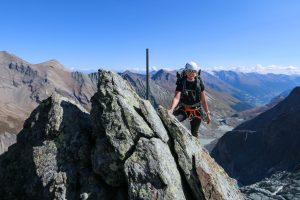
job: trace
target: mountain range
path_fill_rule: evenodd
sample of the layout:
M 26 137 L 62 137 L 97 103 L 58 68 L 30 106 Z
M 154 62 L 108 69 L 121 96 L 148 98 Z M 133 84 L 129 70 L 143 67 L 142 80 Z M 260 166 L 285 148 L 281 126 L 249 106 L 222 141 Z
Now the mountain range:
M 289 90 L 294 87 L 300 85 L 300 76 L 298 75 L 271 74 L 247 73 L 238 72 L 230 71 L 214 71 L 213 74 L 220 79 L 230 85 L 245 92 L 249 95 L 247 102 L 253 105 L 261 105 L 269 103 L 270 100 L 284 91 Z
M 31 64 L 14 55 L 1 50 L 0 55 L 0 118 L 0 153 L 7 149 L 8 145 L 15 142 L 15 136 L 21 129 L 25 120 L 33 109 L 37 107 L 41 101 L 49 97 L 51 94 L 56 93 L 60 94 L 74 100 L 82 105 L 88 110 L 90 110 L 90 98 L 96 91 L 96 82 L 93 82 L 93 78 L 87 75 L 77 72 L 70 71 L 57 61 L 55 60 L 51 60 L 38 64 Z
M 98 73 L 85 74 L 80 72 L 74 72 L 67 69 L 56 60 L 51 60 L 37 64 L 32 64 L 14 55 L 4 51 L 0 51 L 0 91 L 1 95 L 0 100 L 0 153 L 6 150 L 9 145 L 15 142 L 17 133 L 21 130 L 24 121 L 31 111 L 44 99 L 55 93 L 69 98 L 80 104 L 89 111 L 91 107 L 90 98 L 96 91 L 98 79 Z M 286 82 L 290 78 L 296 80 L 282 89 L 291 89 L 292 86 L 298 84 L 295 77 L 276 75 L 267 75 L 262 76 L 254 74 L 248 74 L 234 73 L 235 81 L 229 81 L 221 76 L 211 74 L 204 71 L 200 74 L 206 87 L 209 104 L 210 109 L 212 113 L 212 122 L 208 127 L 204 122 L 200 129 L 203 144 L 207 144 L 213 140 L 217 139 L 223 135 L 226 131 L 231 130 L 246 119 L 249 119 L 265 110 L 263 109 L 258 109 L 254 112 L 248 109 L 254 109 L 255 104 L 253 99 L 257 99 L 261 96 L 255 95 L 255 91 L 247 90 L 253 83 L 253 81 L 247 82 L 252 75 L 254 80 L 259 79 L 260 86 L 270 98 L 277 93 L 269 88 L 275 86 L 271 84 L 265 84 L 264 80 L 271 80 L 275 83 L 276 77 L 279 79 L 285 78 Z M 152 73 L 150 84 L 150 101 L 155 108 L 162 104 L 165 107 L 169 107 L 173 98 L 176 85 L 176 70 L 171 71 L 165 70 L 159 70 Z M 129 81 L 135 90 L 141 97 L 145 98 L 145 75 L 135 73 L 128 71 L 118 73 L 125 79 Z M 229 73 L 232 77 L 234 72 L 230 71 L 227 72 L 223 71 L 222 74 Z M 243 87 L 238 85 L 239 81 L 243 83 Z M 185 122 L 185 126 L 189 127 L 189 123 Z M 245 75 L 249 79 L 242 79 Z M 283 92 L 278 90 L 278 93 Z
M 210 109 L 212 113 L 212 121 L 211 125 L 202 124 L 200 130 L 200 141 L 203 146 L 213 141 L 210 146 L 211 154 L 230 176 L 238 180 L 239 185 L 244 185 L 242 191 L 251 198 L 273 199 L 280 198 L 294 199 L 290 196 L 299 186 L 298 182 L 300 157 L 297 153 L 299 128 L 298 124 L 300 91 L 299 87 L 292 90 L 295 86 L 300 85 L 299 76 L 292 75 L 244 73 L 231 71 L 221 71 L 209 72 L 202 71 L 201 77 L 204 81 Z M 42 136 L 30 128 L 37 123 L 42 123 L 36 127 L 45 126 L 44 122 L 38 122 L 41 113 L 47 113 L 50 115 L 43 115 L 50 127 L 58 123 L 56 116 L 61 112 L 56 111 L 53 113 L 49 112 L 58 108 L 66 111 L 67 118 L 58 118 L 66 120 L 63 124 L 70 122 L 74 104 L 87 114 L 80 114 L 88 123 L 82 127 L 83 132 L 92 129 L 86 117 L 92 109 L 92 96 L 97 93 L 105 91 L 104 83 L 98 73 L 85 74 L 68 70 L 56 60 L 51 60 L 37 64 L 31 64 L 16 56 L 2 51 L 0 56 L 0 154 L 6 151 L 16 140 L 21 141 L 16 146 L 12 146 L 8 157 L 4 156 L 0 161 L 4 163 L 10 160 L 16 163 L 20 162 L 12 159 L 19 157 L 20 149 L 26 149 L 24 156 L 32 155 L 30 149 L 34 146 L 36 155 L 35 160 L 41 169 L 45 170 L 38 160 L 40 152 L 52 150 L 45 142 L 50 138 Z M 150 87 L 150 102 L 156 109 L 169 106 L 174 95 L 177 71 L 160 70 L 151 74 Z M 118 73 L 140 97 L 145 98 L 146 78 L 144 74 L 140 74 L 129 71 Z M 78 152 L 72 148 L 82 144 L 72 143 L 77 140 L 70 135 L 63 134 L 55 139 L 55 144 L 72 144 L 71 155 L 65 152 L 60 156 L 88 155 L 85 148 L 94 136 L 91 134 L 82 140 L 83 149 Z M 100 114 L 102 109 L 108 109 L 104 118 L 95 120 L 97 130 L 103 131 L 102 125 L 97 125 L 98 121 L 108 123 L 106 128 L 110 129 L 111 124 L 105 117 L 110 114 L 110 106 L 106 107 L 102 104 L 97 107 L 96 113 Z M 109 154 L 92 162 L 97 161 L 96 174 L 106 173 L 107 168 L 102 161 L 109 158 Z M 139 122 L 135 122 L 136 116 L 132 118 L 128 113 L 133 111 L 126 109 L 120 114 L 136 126 L 132 132 L 139 130 Z M 91 163 L 86 160 L 78 160 L 71 158 L 77 164 L 71 165 L 72 170 L 78 164 L 87 169 Z M 57 94 L 66 100 L 59 100 L 59 104 L 55 103 L 50 99 Z M 132 106 L 140 116 L 145 111 L 138 105 Z M 32 172 L 43 178 L 42 182 L 47 182 L 48 175 L 43 176 L 40 172 Z M 52 187 L 59 187 L 60 177 L 56 176 L 52 180 L 57 181 Z M 26 138 L 27 132 L 34 133 L 36 138 Z M 122 130 L 129 124 L 125 121 L 123 125 L 115 129 Z M 114 139 L 121 140 L 125 134 L 117 134 Z M 96 149 L 97 153 L 104 151 L 100 144 Z M 18 164 L 13 164 L 4 171 L 11 167 L 18 171 Z M 108 97 L 121 98 L 115 96 L 114 89 Z M 51 138 L 56 137 L 56 132 L 51 129 Z M 58 106 L 51 108 L 47 107 L 51 102 Z M 46 146 L 38 147 L 35 142 L 42 143 Z M 63 166 L 68 168 L 66 160 L 61 162 Z M 76 176 L 70 170 L 69 174 L 72 179 Z M 133 153 L 134 147 L 123 156 Z M 34 142 L 26 147 L 26 140 Z M 102 141 L 102 136 L 91 143 Z M 12 176 L 3 176 L 7 180 L 11 180 Z M 122 102 L 118 102 L 119 106 L 127 107 Z M 118 90 L 123 97 L 128 94 Z M 116 193 L 120 194 L 124 192 L 124 188 Z M 25 118 L 31 117 L 24 125 Z M 153 126 L 153 121 L 146 124 Z M 189 128 L 189 124 L 185 123 L 185 127 Z M 68 129 L 73 130 L 69 123 Z M 22 135 L 17 134 L 23 129 Z M 35 112 L 30 112 L 39 106 Z M 194 190 L 199 196 L 203 195 Z M 138 137 L 132 140 L 137 142 Z M 60 103 L 69 101 L 73 103 Z M 89 172 L 84 172 L 88 177 Z M 100 102 L 108 100 L 104 98 Z M 115 115 L 111 120 L 119 116 Z M 87 182 L 86 178 L 81 180 Z M 269 185 L 270 181 L 275 183 Z M 23 159 L 24 163 L 29 162 Z M 50 163 L 50 167 L 54 164 Z
M 238 180 L 241 185 L 248 185 L 244 191 L 250 195 L 259 191 L 262 186 L 266 192 L 258 192 L 261 196 L 265 193 L 265 199 L 281 199 L 279 198 L 295 199 L 300 198 L 300 183 L 299 179 L 300 161 L 300 153 L 299 149 L 300 141 L 300 128 L 299 124 L 300 118 L 300 87 L 295 87 L 287 97 L 275 106 L 252 119 L 241 124 L 221 137 L 211 153 L 212 157 L 221 165 L 230 176 Z
M 19 199 L 83 199 L 96 199 L 137 200 L 141 199 L 190 200 L 198 199 L 217 200 L 243 200 L 244 196 L 240 191 L 235 180 L 231 179 L 200 145 L 199 138 L 192 136 L 186 128 L 162 106 L 156 111 L 151 104 L 137 95 L 130 84 L 117 74 L 101 70 L 99 74 L 99 80 L 98 89 L 91 99 L 92 104 L 90 114 L 81 105 L 65 97 L 55 94 L 40 103 L 25 122 L 23 128 L 17 137 L 17 143 L 13 144 L 4 154 L 0 155 L 0 198 L 4 200 Z

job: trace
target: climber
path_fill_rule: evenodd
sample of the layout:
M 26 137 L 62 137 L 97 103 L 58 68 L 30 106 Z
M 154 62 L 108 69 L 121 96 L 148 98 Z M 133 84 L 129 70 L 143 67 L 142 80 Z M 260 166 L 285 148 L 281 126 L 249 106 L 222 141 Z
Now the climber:
M 185 64 L 185 68 L 182 73 L 177 73 L 177 85 L 174 98 L 173 98 L 171 106 L 168 110 L 169 112 L 174 114 L 179 121 L 181 122 L 188 118 L 189 118 L 191 127 L 191 132 L 193 136 L 198 137 L 198 131 L 202 120 L 207 122 L 208 125 L 211 120 L 210 112 L 208 108 L 208 104 L 206 98 L 204 85 L 202 80 L 200 76 L 201 70 L 197 71 L 198 67 L 195 62 L 189 62 Z

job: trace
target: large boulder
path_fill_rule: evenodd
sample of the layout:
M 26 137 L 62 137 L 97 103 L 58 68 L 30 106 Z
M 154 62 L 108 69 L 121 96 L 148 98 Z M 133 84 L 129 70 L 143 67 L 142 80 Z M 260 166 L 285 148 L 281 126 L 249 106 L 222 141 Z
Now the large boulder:
M 102 176 L 106 183 L 112 186 L 120 186 L 126 182 L 123 165 L 132 152 L 136 144 L 141 137 L 149 138 L 153 137 L 157 137 L 166 142 L 168 141 L 168 136 L 160 119 L 157 115 L 156 112 L 149 102 L 146 102 L 136 94 L 130 84 L 129 84 L 117 74 L 109 72 L 100 71 L 99 76 L 98 92 L 92 97 L 92 106 L 91 115 L 94 128 L 93 134 L 96 141 L 96 146 L 93 155 L 93 166 L 94 172 Z
M 243 197 L 237 188 L 236 182 L 228 176 L 220 166 L 218 166 L 205 150 L 201 146 L 199 140 L 191 135 L 188 130 L 163 108 L 160 109 L 160 119 L 149 102 L 142 99 L 134 92 L 132 87 L 118 75 L 110 72 L 100 71 L 99 76 L 98 92 L 92 98 L 92 108 L 91 113 L 93 125 L 93 136 L 96 141 L 96 147 L 93 153 L 93 164 L 94 172 L 98 174 L 104 179 L 106 183 L 112 186 L 118 186 L 128 183 L 128 191 L 130 199 L 150 199 L 158 197 L 163 198 L 170 199 L 175 196 L 180 199 L 243 199 Z M 182 190 L 173 188 L 179 188 L 182 184 Z M 163 165 L 165 170 L 161 171 Z M 172 158 L 167 159 L 170 155 Z
M 91 123 L 89 115 L 86 110 L 76 103 L 58 95 L 54 95 L 44 101 L 32 112 L 30 116 L 25 122 L 23 129 L 17 136 L 17 143 L 11 146 L 0 158 L 0 199 L 84 199 L 88 197 L 95 198 L 110 198 L 107 186 L 92 173 L 90 157 L 91 148 L 90 143 Z
M 179 199 L 177 200 L 185 199 L 180 175 L 176 165 L 176 163 L 167 144 L 156 138 L 147 139 L 142 137 L 138 142 L 136 146 L 136 150 L 134 152 L 126 161 L 124 166 L 126 174 L 128 180 L 129 198 L 132 199 L 163 199 L 168 200 Z

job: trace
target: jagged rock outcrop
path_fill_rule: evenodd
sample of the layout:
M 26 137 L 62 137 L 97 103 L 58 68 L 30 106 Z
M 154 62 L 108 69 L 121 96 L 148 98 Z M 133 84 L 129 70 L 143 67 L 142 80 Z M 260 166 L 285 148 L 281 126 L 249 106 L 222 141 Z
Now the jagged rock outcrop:
M 161 106 L 158 114 L 148 101 L 141 99 L 127 82 L 115 73 L 100 71 L 99 76 L 98 92 L 92 97 L 92 109 L 90 115 L 79 105 L 63 97 L 54 96 L 42 102 L 26 121 L 22 131 L 18 134 L 17 143 L 10 147 L 8 151 L 0 156 L 0 197 L 4 199 L 158 199 L 200 199 L 207 199 L 216 200 L 227 199 L 238 200 L 243 198 L 237 187 L 236 182 L 227 175 L 210 157 L 208 153 L 202 149 L 199 140 L 191 135 L 187 129 L 183 126 Z
M 141 156 L 141 144 L 153 146 L 159 146 L 159 142 L 154 142 L 153 137 L 167 144 L 175 160 L 173 164 L 181 175 L 181 180 L 176 182 L 185 185 L 185 198 L 208 199 L 242 199 L 243 197 L 236 188 L 236 183 L 225 174 L 222 170 L 209 156 L 201 147 L 199 140 L 191 136 L 186 128 L 179 123 L 175 118 L 170 116 L 165 109 L 161 108 L 160 113 L 161 121 L 153 110 L 153 106 L 143 106 L 147 101 L 143 100 L 133 92 L 133 88 L 117 75 L 113 73 L 109 73 L 101 71 L 98 91 L 93 97 L 91 114 L 94 127 L 93 135 L 96 139 L 96 147 L 93 157 L 93 164 L 95 172 L 102 176 L 108 185 L 117 186 L 129 180 L 128 184 L 133 187 L 138 187 L 138 190 L 129 187 L 129 196 L 136 199 L 145 197 L 143 192 L 139 193 L 140 190 L 148 191 L 151 187 L 154 192 L 151 194 L 166 197 L 172 197 L 174 193 L 169 194 L 168 192 L 176 192 L 168 187 L 179 187 L 170 183 L 167 179 L 162 178 L 166 172 L 157 172 L 156 168 L 150 170 L 153 175 L 147 178 L 148 182 L 141 176 L 134 174 L 134 177 L 127 175 L 132 175 L 132 167 L 128 168 L 128 162 L 137 159 L 136 157 L 140 157 L 145 160 L 136 161 L 141 162 L 136 173 L 141 174 L 148 175 L 149 167 L 149 162 L 154 166 L 161 166 L 160 159 Z M 165 189 L 161 193 L 161 185 L 165 185 Z M 192 191 L 193 194 L 187 194 L 187 191 Z M 177 174 L 174 172 L 170 172 L 166 170 L 170 174 Z M 154 125 L 160 125 L 155 129 Z M 150 156 L 155 153 L 152 150 Z M 162 121 L 166 127 L 162 126 Z M 122 170 L 124 167 L 125 173 Z
M 162 139 L 166 142 L 168 137 L 161 121 L 155 112 L 154 108 L 149 103 L 145 103 L 133 90 L 130 85 L 119 76 L 112 73 L 106 73 L 102 72 L 100 76 L 98 87 L 98 91 L 92 98 L 92 106 L 91 115 L 94 127 L 94 132 L 93 132 L 96 142 L 96 147 L 93 156 L 93 164 L 95 172 L 102 175 L 107 183 L 116 186 L 123 184 L 126 181 L 123 170 L 123 164 L 130 154 L 138 141 L 140 137 L 150 138 L 153 137 L 158 137 Z
M 185 178 L 193 192 L 196 199 L 242 199 L 242 195 L 239 194 L 239 190 L 237 188 L 237 183 L 233 179 L 229 178 L 225 171 L 212 159 L 207 151 L 201 147 L 199 139 L 191 135 L 188 130 L 179 123 L 174 116 L 170 116 L 168 112 L 164 108 L 160 107 L 159 113 L 166 126 L 166 127 L 174 142 L 174 147 L 178 161 L 180 170 L 182 170 Z
M 92 173 L 91 167 L 90 154 L 91 148 L 90 133 L 92 128 L 89 114 L 79 105 L 65 98 L 58 96 L 52 96 L 40 104 L 31 114 L 29 118 L 25 121 L 23 129 L 17 136 L 17 143 L 11 146 L 0 158 L 0 195 L 1 199 L 79 199 L 80 195 L 84 199 L 89 196 L 92 199 L 107 199 L 111 197 L 109 188 Z

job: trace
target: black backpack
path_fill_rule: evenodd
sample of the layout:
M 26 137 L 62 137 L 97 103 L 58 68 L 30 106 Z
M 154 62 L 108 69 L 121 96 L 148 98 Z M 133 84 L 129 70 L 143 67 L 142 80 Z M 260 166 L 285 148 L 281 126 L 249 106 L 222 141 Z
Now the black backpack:
M 186 76 L 185 71 L 184 69 L 181 73 L 177 72 L 177 78 L 176 85 L 182 84 L 183 87 L 182 90 L 180 101 L 181 102 L 184 97 L 188 96 L 188 92 L 186 90 Z M 201 85 L 203 85 L 203 82 L 201 78 L 201 70 L 199 70 L 197 74 L 198 74 L 196 78 L 196 87 L 195 96 L 193 96 L 193 97 L 196 102 L 200 102 L 200 93 L 202 88 Z

